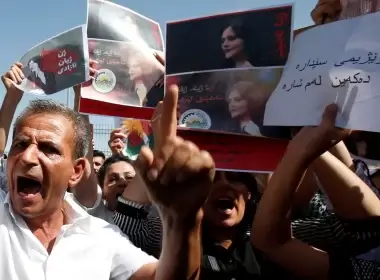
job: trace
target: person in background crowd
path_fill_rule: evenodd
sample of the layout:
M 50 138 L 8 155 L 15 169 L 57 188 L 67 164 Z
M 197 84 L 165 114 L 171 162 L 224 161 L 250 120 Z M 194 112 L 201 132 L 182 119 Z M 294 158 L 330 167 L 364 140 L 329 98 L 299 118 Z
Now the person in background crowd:
M 103 164 L 106 159 L 105 154 L 102 152 L 98 150 L 93 150 L 93 167 L 96 174 L 100 171 L 99 170 Z
M 134 168 L 130 159 L 124 156 L 119 154 L 115 154 L 108 158 L 104 163 L 100 169 L 98 175 L 98 180 L 101 187 L 103 191 L 103 198 L 105 202 L 111 216 L 116 207 L 117 202 L 117 198 L 124 192 L 124 190 L 135 176 L 136 172 Z
M 311 13 L 311 16 L 316 25 L 359 16 L 380 11 L 380 0 L 374 0 L 319 0 L 315 7 Z M 349 144 L 350 151 L 364 156 L 371 155 L 377 156 L 378 152 L 377 144 L 375 139 L 378 138 L 378 135 L 370 132 L 360 132 L 352 138 L 360 137 L 361 142 L 353 144 L 351 140 L 347 138 L 347 144 Z M 359 256 L 366 260 L 380 260 L 380 248 L 374 249 L 366 255 Z M 376 181 L 369 177 L 366 181 L 375 194 L 380 195 L 376 184 Z M 356 162 L 359 168 L 369 173 L 368 168 L 363 161 L 357 160 Z
M 330 177 L 330 184 L 335 186 L 328 193 L 330 199 L 335 202 L 344 201 L 344 203 L 334 204 L 334 209 L 344 219 L 346 224 L 350 219 L 355 228 L 363 230 L 367 228 L 368 232 L 366 236 L 370 238 L 375 235 L 378 240 L 379 229 L 378 224 L 380 216 L 380 201 L 370 189 L 350 171 L 343 173 L 344 165 L 326 151 L 347 136 L 346 132 L 334 128 L 337 108 L 334 104 L 327 107 L 320 126 L 316 128 L 305 127 L 297 134 L 291 142 L 284 157 L 271 178 L 259 204 L 252 228 L 252 243 L 259 249 L 271 260 L 301 277 L 308 279 L 376 279 L 380 276 L 378 263 L 354 259 L 348 253 L 349 248 L 345 247 L 340 244 L 340 248 L 330 252 L 319 250 L 293 237 L 291 233 L 288 215 L 291 208 L 291 198 L 297 190 L 300 181 L 307 167 L 312 164 L 318 168 L 331 163 L 331 169 L 325 169 L 325 178 Z M 373 243 L 368 249 L 377 244 Z M 288 259 L 290 255 L 295 257 Z
M 377 232 L 373 233 L 373 229 L 365 227 L 362 229 L 347 225 L 345 221 L 341 221 L 339 216 L 327 213 L 324 205 L 320 206 L 321 202 L 319 200 L 313 211 L 320 211 L 319 207 L 323 208 L 324 215 L 311 212 L 305 219 L 293 220 L 292 225 L 293 235 L 308 243 L 331 252 L 347 246 L 347 255 L 353 255 L 364 252 L 377 242 Z M 132 182 L 118 199 L 114 221 L 123 232 L 127 234 L 135 245 L 152 254 L 160 255 L 161 237 L 162 228 L 160 218 L 148 216 L 151 204 L 146 194 L 137 182 Z M 209 228 L 205 227 L 202 241 L 204 246 L 205 254 L 202 269 L 205 275 L 210 275 L 207 271 L 221 277 L 240 279 L 247 279 L 242 277 L 251 277 L 261 271 L 261 276 L 267 275 L 272 271 L 279 271 L 278 267 L 262 259 L 258 250 L 252 249 L 248 255 L 255 256 L 257 262 L 252 263 L 252 258 L 248 260 L 241 256 L 247 256 L 246 239 L 239 238 L 235 239 L 243 241 L 236 247 L 237 251 L 230 250 L 233 256 L 218 250 L 207 251 L 209 247 L 208 243 L 215 238 L 222 238 L 223 228 L 219 228 L 212 234 Z M 227 207 L 224 214 L 223 210 L 215 211 L 223 217 L 233 217 L 234 225 L 240 225 L 241 221 L 235 217 L 235 209 L 241 209 L 237 212 L 244 211 L 238 202 L 231 203 L 233 197 L 251 197 L 250 201 L 244 209 L 248 209 L 246 214 L 254 215 L 255 206 L 260 198 L 259 191 L 253 177 L 249 174 L 236 175 L 227 173 L 218 173 L 212 189 L 219 193 L 217 186 L 221 186 L 220 197 L 221 202 L 212 203 L 213 190 L 204 208 L 205 214 L 204 225 L 217 223 L 218 220 L 210 209 L 221 207 Z M 351 171 L 344 164 L 339 171 L 330 169 L 337 163 L 334 161 L 313 170 L 318 174 L 325 187 L 325 192 L 329 195 L 334 192 L 336 182 L 334 178 Z M 307 197 L 315 191 L 314 185 L 310 185 L 306 182 L 302 184 L 297 192 L 296 198 L 292 200 L 293 205 L 299 207 L 310 201 Z M 338 213 L 342 213 L 345 203 L 332 194 L 332 201 Z M 224 236 L 225 240 L 229 245 L 235 238 L 233 234 L 232 237 Z M 338 147 L 334 153 L 344 160 L 344 156 L 340 155 L 342 153 Z M 357 182 L 358 176 L 350 177 L 348 182 Z M 243 184 L 244 188 L 239 187 L 239 192 L 235 187 L 229 190 L 229 186 L 234 186 L 238 182 L 237 187 Z M 159 105 L 154 114 L 156 121 L 160 119 L 157 115 L 160 107 Z M 153 123 L 152 125 L 157 136 L 157 124 Z M 231 265 L 226 265 L 225 260 L 232 260 Z M 247 229 L 248 224 L 242 222 L 241 226 Z M 219 244 L 223 244 L 223 239 L 219 239 Z M 253 275 L 246 272 L 249 271 L 254 271 Z M 341 187 L 348 187 L 347 182 Z M 360 210 L 359 206 L 352 211 Z M 368 189 L 362 182 L 362 187 Z M 242 254 L 239 258 L 235 254 Z M 345 212 L 343 217 L 348 217 Z M 240 213 L 237 217 L 241 217 Z

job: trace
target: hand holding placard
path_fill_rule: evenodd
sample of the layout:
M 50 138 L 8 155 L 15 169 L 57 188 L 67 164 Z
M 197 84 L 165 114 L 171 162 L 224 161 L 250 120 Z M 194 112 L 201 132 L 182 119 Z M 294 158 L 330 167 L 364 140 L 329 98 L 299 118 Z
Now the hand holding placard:
M 178 86 L 170 86 L 164 98 L 159 125 L 160 136 L 156 140 L 154 152 L 147 147 L 143 147 L 137 160 L 136 167 L 140 175 L 144 180 L 151 200 L 158 205 L 162 215 L 168 215 L 172 217 L 189 218 L 198 218 L 202 217 L 202 213 L 201 208 L 205 201 L 209 193 L 213 180 L 215 172 L 215 167 L 213 159 L 208 152 L 199 150 L 192 142 L 185 141 L 177 136 L 177 118 Z

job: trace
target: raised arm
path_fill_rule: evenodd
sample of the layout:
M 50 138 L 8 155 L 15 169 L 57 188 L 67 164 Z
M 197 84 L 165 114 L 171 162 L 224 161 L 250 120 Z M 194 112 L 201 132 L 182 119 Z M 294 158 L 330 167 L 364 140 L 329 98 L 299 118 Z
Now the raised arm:
M 200 274 L 201 254 L 201 224 L 203 217 L 202 207 L 209 193 L 215 173 L 214 163 L 211 157 L 207 152 L 199 150 L 193 143 L 184 141 L 176 136 L 177 124 L 177 117 L 178 87 L 171 86 L 164 97 L 163 108 L 160 118 L 160 136 L 155 139 L 155 147 L 154 152 L 145 147 L 141 150 L 136 166 L 139 174 L 144 180 L 150 199 L 158 206 L 163 226 L 162 253 L 156 268 L 149 265 L 138 270 L 133 279 L 148 279 L 149 272 L 154 272 L 151 278 L 158 279 L 198 279 Z
M 83 176 L 81 181 L 77 184 L 73 190 L 74 195 L 77 201 L 83 206 L 89 208 L 93 208 L 98 198 L 98 184 L 96 175 L 93 166 L 93 147 L 90 141 L 88 152 L 86 158 L 87 159 L 86 164 L 85 172 Z M 74 95 L 74 110 L 78 112 L 81 92 L 81 86 L 80 84 L 73 87 Z M 91 60 L 90 65 L 90 72 L 91 78 L 96 71 L 94 68 L 95 62 Z M 84 116 L 90 126 L 89 115 Z M 94 131 L 91 129 L 92 135 Z M 93 139 L 93 134 L 91 140 Z
M 0 154 L 5 153 L 4 152 L 9 134 L 10 127 L 17 107 L 23 96 L 23 92 L 14 86 L 14 83 L 21 84 L 22 80 L 25 78 L 22 71 L 22 67 L 23 67 L 21 63 L 16 63 L 11 66 L 10 70 L 1 77 L 1 78 L 6 90 L 5 96 L 1 107 L 0 116 Z
M 327 279 L 330 271 L 330 257 L 326 252 L 319 250 L 293 238 L 291 231 L 291 225 L 289 219 L 294 194 L 306 170 L 316 157 L 330 148 L 346 134 L 334 129 L 335 120 L 337 109 L 335 105 L 331 105 L 326 108 L 321 125 L 316 128 L 304 127 L 290 143 L 284 156 L 273 175 L 263 196 L 259 204 L 255 219 L 253 223 L 251 238 L 253 245 L 264 252 L 270 259 L 296 275 L 310 279 Z
M 161 252 L 162 228 L 161 217 L 149 215 L 153 207 L 150 202 L 149 198 L 147 196 L 144 186 L 139 177 L 135 177 L 124 190 L 122 197 L 118 197 L 118 202 L 114 216 L 114 222 L 129 238 L 134 245 L 140 248 L 144 251 L 158 258 Z

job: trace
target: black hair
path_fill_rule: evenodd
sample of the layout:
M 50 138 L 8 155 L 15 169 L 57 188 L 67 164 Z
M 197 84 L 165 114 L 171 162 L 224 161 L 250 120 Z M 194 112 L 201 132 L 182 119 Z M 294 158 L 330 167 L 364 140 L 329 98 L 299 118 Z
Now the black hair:
M 105 154 L 101 151 L 97 150 L 93 150 L 93 157 L 99 157 L 103 158 L 104 161 L 106 158 Z
M 242 184 L 247 188 L 251 195 L 249 200 L 247 201 L 243 218 L 237 227 L 239 236 L 246 236 L 247 232 L 250 232 L 257 205 L 261 197 L 261 195 L 259 191 L 257 182 L 255 178 L 252 174 L 248 173 L 240 172 L 225 172 L 228 181 L 234 183 L 232 182 L 237 182 Z M 207 234 L 207 222 L 202 225 L 205 226 L 205 230 L 202 231 L 202 241 L 207 243 L 211 239 Z
M 242 39 L 244 42 L 244 50 L 247 57 L 247 61 L 249 61 L 254 67 L 254 63 L 252 63 L 252 53 L 255 53 L 255 46 L 252 42 L 251 37 L 252 39 L 252 32 L 248 26 L 243 20 L 235 20 L 230 22 L 222 28 L 220 34 L 222 34 L 226 29 L 230 27 L 233 31 L 235 33 L 236 37 Z M 225 68 L 235 68 L 235 63 L 230 59 L 226 59 L 224 64 Z
M 103 189 L 105 177 L 109 167 L 113 164 L 119 162 L 123 161 L 127 163 L 132 165 L 133 163 L 130 158 L 127 157 L 123 155 L 117 154 L 115 154 L 105 160 L 105 161 L 99 170 L 98 175 L 98 181 L 101 187 Z

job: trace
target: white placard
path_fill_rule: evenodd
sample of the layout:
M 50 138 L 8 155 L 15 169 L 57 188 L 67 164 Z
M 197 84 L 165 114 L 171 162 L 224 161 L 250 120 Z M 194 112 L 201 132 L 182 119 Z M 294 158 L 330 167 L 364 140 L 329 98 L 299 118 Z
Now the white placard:
M 340 109 L 336 126 L 359 130 L 380 132 L 380 38 L 379 34 L 380 18 L 380 12 L 312 28 L 302 33 L 296 37 L 284 72 L 279 84 L 267 103 L 264 120 L 264 125 L 297 126 L 318 125 L 320 121 L 325 106 L 331 103 L 337 103 Z

